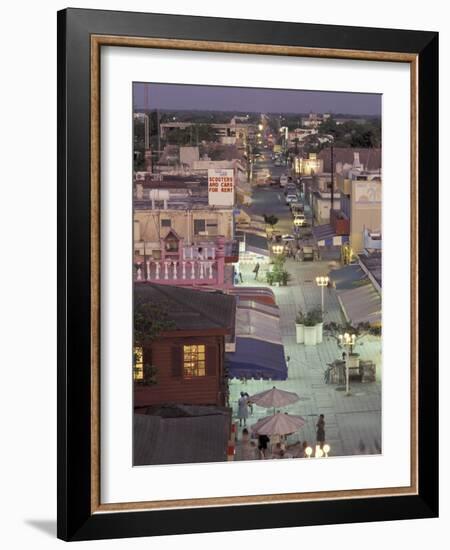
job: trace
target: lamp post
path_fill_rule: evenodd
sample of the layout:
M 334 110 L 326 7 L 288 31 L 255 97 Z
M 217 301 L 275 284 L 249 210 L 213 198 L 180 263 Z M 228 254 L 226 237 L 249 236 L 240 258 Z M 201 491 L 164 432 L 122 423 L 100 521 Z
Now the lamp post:
M 349 365 L 348 363 L 349 359 L 349 355 L 352 354 L 353 350 L 356 340 L 356 335 L 354 334 L 345 333 L 339 335 L 339 339 L 340 345 L 346 347 L 348 351 L 345 361 L 346 385 L 346 394 L 347 396 L 351 395 L 349 384 Z
M 288 126 L 282 126 L 280 129 L 280 133 L 284 134 L 284 152 L 286 163 L 287 165 L 287 159 L 288 141 Z
M 284 250 L 284 245 L 280 244 L 274 244 L 272 247 L 272 251 L 275 255 L 279 255 L 283 254 Z
M 326 444 L 321 448 L 319 444 L 315 446 L 314 455 L 313 457 L 313 450 L 311 446 L 306 447 L 305 452 L 308 458 L 314 457 L 315 458 L 328 458 L 330 451 L 330 445 Z
M 316 283 L 321 289 L 321 308 L 322 316 L 324 313 L 324 287 L 328 286 L 329 281 L 329 277 L 327 276 L 317 276 L 316 279 Z

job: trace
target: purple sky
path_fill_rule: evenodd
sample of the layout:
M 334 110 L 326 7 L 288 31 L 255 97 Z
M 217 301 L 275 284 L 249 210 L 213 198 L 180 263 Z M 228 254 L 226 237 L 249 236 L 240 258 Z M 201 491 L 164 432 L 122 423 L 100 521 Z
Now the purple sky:
M 289 112 L 293 113 L 324 112 L 352 114 L 381 115 L 381 94 L 376 94 L 341 92 L 331 92 L 251 88 L 187 85 L 179 84 L 158 84 L 134 83 L 134 109 L 184 109 L 262 112 Z

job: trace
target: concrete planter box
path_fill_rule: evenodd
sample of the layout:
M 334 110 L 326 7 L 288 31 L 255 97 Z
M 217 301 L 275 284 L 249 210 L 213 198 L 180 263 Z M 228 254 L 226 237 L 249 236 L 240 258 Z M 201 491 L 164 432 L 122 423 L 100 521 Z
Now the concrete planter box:
M 316 345 L 317 343 L 317 335 L 316 326 L 304 326 L 304 345 Z
M 322 343 L 323 341 L 323 322 L 320 322 L 315 326 L 316 330 L 316 340 L 317 344 Z
M 302 324 L 297 324 L 296 322 L 296 343 L 299 344 L 303 344 L 304 342 L 304 325 Z
M 348 368 L 358 368 L 359 366 L 359 354 L 355 353 L 351 354 L 349 354 L 347 358 L 348 366 Z

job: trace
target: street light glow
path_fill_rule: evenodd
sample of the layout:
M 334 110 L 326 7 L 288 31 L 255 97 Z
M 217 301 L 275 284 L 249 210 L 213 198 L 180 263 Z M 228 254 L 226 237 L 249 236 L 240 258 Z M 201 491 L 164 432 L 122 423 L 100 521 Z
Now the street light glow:
M 316 279 L 316 283 L 319 287 L 323 287 L 328 285 L 329 281 L 329 277 L 327 276 L 317 276 Z

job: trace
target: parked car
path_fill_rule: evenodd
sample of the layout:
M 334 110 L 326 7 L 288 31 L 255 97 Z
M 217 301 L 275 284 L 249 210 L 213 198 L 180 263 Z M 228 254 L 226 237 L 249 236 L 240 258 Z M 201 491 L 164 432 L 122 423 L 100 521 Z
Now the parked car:
M 296 239 L 293 235 L 289 234 L 284 234 L 283 236 L 282 234 L 281 240 L 285 242 L 292 242 L 296 241 Z
M 294 216 L 294 225 L 302 226 L 303 225 L 306 223 L 306 218 L 304 214 L 302 213 L 296 213 Z
M 298 196 L 295 194 L 287 194 L 286 197 L 286 203 L 287 205 L 298 202 Z

